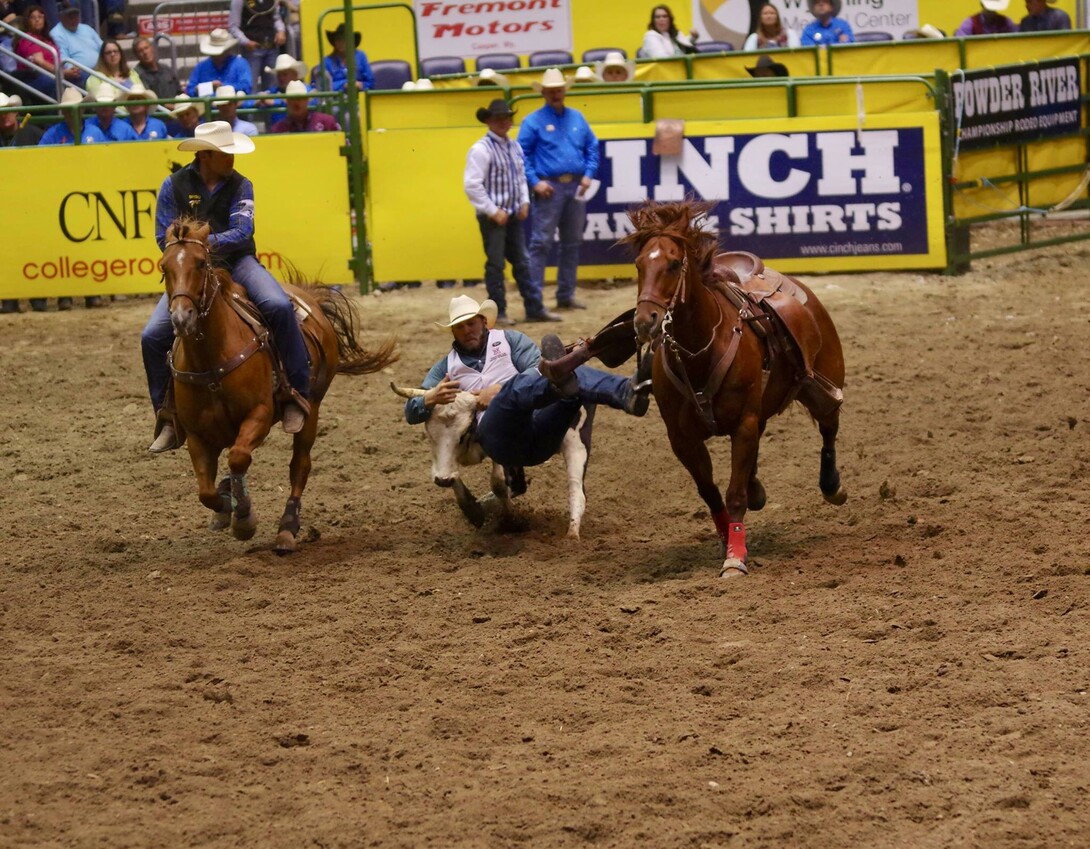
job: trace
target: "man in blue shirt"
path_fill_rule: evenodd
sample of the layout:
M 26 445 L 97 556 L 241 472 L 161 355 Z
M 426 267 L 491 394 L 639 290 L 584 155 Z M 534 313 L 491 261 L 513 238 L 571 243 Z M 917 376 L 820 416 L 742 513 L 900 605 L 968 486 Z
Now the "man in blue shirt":
M 524 120 L 517 136 L 524 153 L 527 180 L 533 195 L 529 253 L 531 282 L 542 292 L 546 262 L 555 234 L 559 227 L 559 257 L 557 265 L 557 309 L 582 309 L 586 306 L 575 299 L 579 255 L 586 215 L 585 194 L 597 172 L 599 160 L 597 139 L 583 115 L 563 104 L 568 82 L 557 67 L 545 70 L 541 83 L 533 82 L 534 88 L 543 94 L 545 104 Z M 541 314 L 526 316 L 529 321 L 556 320 L 544 308 Z
M 840 0 L 836 0 L 835 7 L 832 0 L 813 0 L 810 4 L 810 10 L 816 19 L 804 28 L 800 41 L 801 46 L 826 45 L 840 43 L 855 43 L 854 34 L 849 24 L 841 18 L 836 16 L 840 10 Z
M 88 127 L 97 127 L 108 141 L 137 141 L 139 138 L 132 126 L 127 122 L 115 117 L 116 109 L 115 95 L 117 91 L 111 86 L 102 86 L 97 92 L 93 101 L 95 108 L 96 115 L 88 118 L 84 125 Z
M 166 229 L 181 215 L 190 215 L 208 223 L 212 231 L 208 239 L 212 264 L 227 269 L 234 281 L 242 286 L 265 318 L 284 363 L 292 396 L 282 407 L 282 427 L 288 433 L 298 433 L 303 427 L 310 407 L 307 401 L 310 377 L 307 350 L 296 319 L 292 301 L 281 286 L 256 258 L 253 183 L 234 170 L 234 155 L 252 152 L 255 148 L 251 138 L 232 131 L 228 123 L 216 121 L 198 125 L 194 138 L 182 141 L 177 149 L 196 152 L 194 161 L 165 179 L 158 194 L 156 213 L 156 237 L 160 249 L 164 249 Z M 161 453 L 181 446 L 174 425 L 163 410 L 171 375 L 166 358 L 175 339 L 168 299 L 164 293 L 142 333 L 141 342 L 150 395 L 157 418 L 156 438 L 149 449 L 152 453 Z
M 197 90 L 202 83 L 211 83 L 211 93 L 222 86 L 230 85 L 240 94 L 254 92 L 253 81 L 249 63 L 241 57 L 232 53 L 238 42 L 226 29 L 215 29 L 207 36 L 202 36 L 200 40 L 200 52 L 209 58 L 199 61 L 190 75 L 187 86 L 187 94 L 191 97 L 204 94 Z
M 39 140 L 39 145 L 50 145 L 73 144 L 78 135 L 80 144 L 99 143 L 109 141 L 104 133 L 95 125 L 83 121 L 80 109 L 75 104 L 83 103 L 83 98 L 77 89 L 67 86 L 61 100 L 61 105 L 69 108 L 62 109 L 63 120 L 47 129 Z
M 347 86 L 347 76 L 345 27 L 343 21 L 336 29 L 325 33 L 333 51 L 323 59 L 323 66 L 331 81 L 331 90 L 336 91 L 344 91 Z M 366 55 L 363 51 L 355 49 L 356 69 L 356 89 L 360 91 L 374 89 L 374 77 Z M 362 36 L 357 30 L 354 34 L 354 44 L 357 49 Z
M 92 27 L 81 22 L 81 11 L 78 2 L 67 0 L 59 5 L 59 21 L 50 31 L 50 35 L 59 50 L 62 59 L 71 59 L 88 68 L 94 68 L 99 61 L 102 39 Z M 66 67 L 64 71 L 65 77 L 83 85 L 88 75 L 76 68 Z
M 168 131 L 164 122 L 158 118 L 148 114 L 149 106 L 129 103 L 127 107 L 128 113 L 127 123 L 131 126 L 139 140 L 163 140 L 168 138 Z M 143 88 L 135 88 L 123 94 L 122 99 L 126 101 L 154 100 L 158 98 L 156 94 Z
M 1025 0 L 1025 4 L 1028 14 L 1022 18 L 1019 27 L 1019 32 L 1035 32 L 1059 30 L 1070 30 L 1072 26 L 1070 16 L 1061 9 L 1053 8 L 1048 5 L 1056 0 Z

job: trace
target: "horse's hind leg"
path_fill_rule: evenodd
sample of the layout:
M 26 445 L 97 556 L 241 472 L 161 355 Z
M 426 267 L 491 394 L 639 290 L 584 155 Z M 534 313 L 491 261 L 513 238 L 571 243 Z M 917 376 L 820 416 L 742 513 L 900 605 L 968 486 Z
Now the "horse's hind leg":
M 275 546 L 275 551 L 281 555 L 295 551 L 301 520 L 301 497 L 304 490 L 312 467 L 311 452 L 317 434 L 318 420 L 318 402 L 311 405 L 311 411 L 302 430 L 295 435 L 293 442 L 293 451 L 290 467 L 290 476 L 291 490 L 279 523 Z
M 767 498 L 765 490 L 757 476 L 758 460 L 757 452 L 755 452 L 752 471 L 747 487 L 747 499 L 748 509 L 752 511 L 759 511 L 765 506 Z M 762 422 L 759 427 L 758 438 L 758 451 L 759 449 L 759 442 L 765 430 L 766 423 Z
M 823 442 L 820 457 L 819 485 L 826 501 L 837 506 L 844 504 L 847 499 L 847 493 L 842 485 L 836 459 L 836 441 L 839 425 L 839 410 L 835 410 L 818 423 Z

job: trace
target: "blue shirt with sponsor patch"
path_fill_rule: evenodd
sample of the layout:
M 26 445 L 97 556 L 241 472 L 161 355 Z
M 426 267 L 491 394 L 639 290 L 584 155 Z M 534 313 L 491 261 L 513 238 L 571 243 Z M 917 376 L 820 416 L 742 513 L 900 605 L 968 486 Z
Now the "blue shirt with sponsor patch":
M 102 128 L 96 115 L 86 118 L 85 127 L 93 127 L 98 129 L 108 141 L 118 142 L 139 140 L 139 136 L 127 121 L 114 117 L 107 128 Z
M 138 139 L 143 140 L 163 140 L 168 138 L 168 131 L 165 123 L 157 118 L 151 117 L 147 117 L 143 131 L 136 133 Z M 131 125 L 131 122 L 125 121 Z
M 854 34 L 849 24 L 844 20 L 838 17 L 832 17 L 826 26 L 816 19 L 804 28 L 800 41 L 801 46 L 810 46 L 843 43 L 855 43 Z
M 523 150 L 528 184 L 532 187 L 541 180 L 566 174 L 595 178 L 599 163 L 597 138 L 580 112 L 566 106 L 559 114 L 547 104 L 526 117 L 519 128 L 518 141 Z
M 75 139 L 67 124 L 63 121 L 48 128 L 43 135 L 39 142 L 40 145 L 50 145 L 73 144 Z M 90 124 L 89 119 L 83 126 L 80 136 L 80 144 L 86 144 L 109 141 L 98 127 Z
M 250 180 L 243 176 L 234 197 L 231 202 L 229 215 L 230 229 L 208 235 L 208 245 L 211 250 L 227 254 L 246 246 L 252 240 L 255 228 L 254 215 L 255 208 L 253 186 Z M 171 179 L 169 175 L 164 181 L 159 191 L 156 210 L 156 240 L 161 250 L 164 248 L 166 231 L 174 220 L 179 217 L 180 212 L 177 208 Z M 227 182 L 222 181 L 206 195 L 211 196 L 222 190 Z M 208 190 L 202 187 L 202 193 Z

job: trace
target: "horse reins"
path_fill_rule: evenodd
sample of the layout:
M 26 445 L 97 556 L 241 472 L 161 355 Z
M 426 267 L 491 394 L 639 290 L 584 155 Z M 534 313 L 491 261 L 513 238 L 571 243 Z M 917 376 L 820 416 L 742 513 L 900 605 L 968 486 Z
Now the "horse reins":
M 205 273 L 201 288 L 200 300 L 196 303 L 192 295 L 183 292 L 173 294 L 168 303 L 169 308 L 177 298 L 186 298 L 198 308 L 198 315 L 202 320 L 207 317 L 215 298 L 218 294 L 221 285 L 219 276 L 215 274 L 210 261 L 210 252 L 206 243 L 201 240 L 184 238 L 176 238 L 164 244 L 164 251 L 168 248 L 180 244 L 195 244 L 203 249 L 205 256 Z M 208 283 L 211 277 L 214 283 L 210 296 L 208 292 L 209 288 Z M 165 269 L 162 277 L 165 281 Z

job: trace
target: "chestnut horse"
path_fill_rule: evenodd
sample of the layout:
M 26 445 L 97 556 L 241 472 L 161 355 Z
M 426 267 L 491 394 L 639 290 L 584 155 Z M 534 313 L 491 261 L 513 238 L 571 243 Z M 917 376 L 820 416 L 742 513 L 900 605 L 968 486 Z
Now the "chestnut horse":
M 270 334 L 256 319 L 257 312 L 225 270 L 214 267 L 207 242 L 208 224 L 181 218 L 168 227 L 161 263 L 172 321 L 177 339 L 171 360 L 175 413 L 179 436 L 185 434 L 203 505 L 215 512 L 210 527 L 219 531 L 230 525 L 235 538 L 246 540 L 255 534 L 257 522 L 245 481 L 254 450 L 264 441 L 279 414 L 274 376 L 278 371 Z M 277 553 L 294 552 L 300 524 L 301 499 L 311 468 L 311 450 L 317 435 L 320 403 L 335 374 L 363 375 L 376 372 L 397 360 L 392 339 L 374 351 L 364 349 L 355 335 L 358 318 L 352 304 L 335 290 L 305 284 L 284 286 L 301 304 L 306 317 L 301 326 L 311 365 L 310 413 L 302 430 L 294 435 L 290 474 L 291 489 L 276 538 Z M 216 486 L 219 456 L 227 449 L 230 475 Z
M 653 390 L 674 453 L 689 472 L 708 507 L 725 548 L 721 577 L 748 574 L 744 519 L 747 509 L 762 509 L 766 494 L 757 476 L 758 447 L 768 419 L 783 410 L 797 399 L 816 421 L 822 437 L 819 484 L 826 501 L 839 505 L 846 500 L 836 463 L 836 441 L 844 375 L 842 348 L 834 324 L 817 297 L 801 283 L 765 267 L 755 255 L 742 253 L 719 253 L 717 236 L 703 228 L 711 204 L 691 202 L 647 204 L 629 214 L 636 230 L 624 239 L 637 248 L 638 298 L 633 321 L 638 342 L 653 350 Z M 718 434 L 731 437 L 731 473 L 724 499 L 717 487 L 705 440 Z

